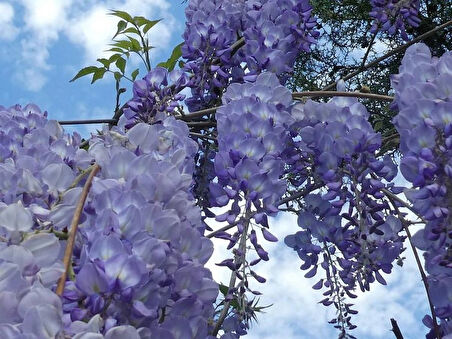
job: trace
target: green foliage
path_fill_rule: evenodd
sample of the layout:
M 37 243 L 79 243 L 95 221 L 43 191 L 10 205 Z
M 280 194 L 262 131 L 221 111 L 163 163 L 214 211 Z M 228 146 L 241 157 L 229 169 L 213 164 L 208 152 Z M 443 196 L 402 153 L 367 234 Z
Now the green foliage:
M 181 46 L 182 48 L 183 43 L 180 43 L 174 48 L 170 57 L 166 62 L 162 62 L 157 65 L 158 66 L 163 67 L 168 69 L 168 71 L 172 71 L 174 69 L 177 62 L 182 55 Z
M 108 14 L 119 18 L 117 25 L 117 30 L 112 38 L 113 42 L 109 45 L 112 46 L 106 52 L 115 52 L 108 58 L 102 58 L 96 59 L 102 66 L 89 66 L 82 69 L 70 80 L 72 82 L 82 77 L 93 74 L 91 84 L 102 78 L 108 72 L 112 73 L 117 82 L 124 78 L 130 81 L 134 81 L 137 77 L 139 73 L 139 68 L 132 71 L 129 78 L 126 74 L 126 69 L 127 61 L 133 53 L 139 56 L 142 60 L 148 72 L 151 68 L 149 52 L 154 47 L 150 45 L 146 35 L 149 30 L 162 20 L 149 20 L 141 16 L 132 16 L 125 11 L 111 10 Z M 180 56 L 179 55 L 174 64 Z
M 293 73 L 289 81 L 289 87 L 295 91 L 319 90 L 348 74 L 361 68 L 365 64 L 393 49 L 405 43 L 398 35 L 390 36 L 385 33 L 379 33 L 374 37 L 370 30 L 373 20 L 369 17 L 370 5 L 368 0 L 357 1 L 353 0 L 332 1 L 328 0 L 311 0 L 314 12 L 320 19 L 319 31 L 320 35 L 318 42 L 309 53 L 303 53 L 299 56 Z M 377 66 L 362 72 L 357 76 L 347 81 L 347 85 L 351 91 L 367 88 L 373 93 L 384 94 L 391 94 L 390 75 L 397 73 L 403 53 L 399 53 L 382 62 Z M 375 130 L 382 133 L 384 144 L 382 149 L 386 152 L 392 152 L 396 150 L 398 145 L 398 138 L 391 121 L 395 113 L 389 109 L 388 104 L 384 102 L 365 100 L 363 102 L 372 114 L 370 120 Z M 414 38 L 449 20 L 452 16 L 452 6 L 448 6 L 444 0 L 420 0 L 420 14 L 421 22 L 418 28 L 409 28 L 408 34 Z M 436 33 L 423 41 L 430 47 L 434 55 L 441 55 L 447 50 L 452 49 L 452 29 L 449 28 Z M 363 56 L 368 49 L 368 55 L 364 61 Z

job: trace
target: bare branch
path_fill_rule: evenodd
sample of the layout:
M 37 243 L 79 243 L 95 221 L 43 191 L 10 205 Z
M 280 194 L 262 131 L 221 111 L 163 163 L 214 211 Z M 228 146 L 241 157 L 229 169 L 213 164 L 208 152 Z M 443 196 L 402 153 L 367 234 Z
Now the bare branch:
M 64 268 L 65 268 L 58 282 L 56 293 L 58 296 L 62 296 L 63 293 L 67 275 L 70 268 L 71 261 L 74 244 L 79 222 L 84 205 L 91 186 L 92 181 L 94 177 L 100 169 L 100 165 L 95 164 L 92 168 L 88 178 L 84 186 L 79 200 L 77 204 L 71 224 L 70 229 L 70 233 L 68 238 L 63 260 Z

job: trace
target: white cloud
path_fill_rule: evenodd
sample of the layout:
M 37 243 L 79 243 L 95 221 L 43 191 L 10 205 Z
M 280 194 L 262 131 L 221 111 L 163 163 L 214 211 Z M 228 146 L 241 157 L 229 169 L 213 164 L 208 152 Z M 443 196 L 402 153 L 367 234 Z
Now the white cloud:
M 15 26 L 13 22 L 14 16 L 14 8 L 9 4 L 5 2 L 0 2 L 0 40 L 4 40 L 9 41 L 14 40 L 19 32 L 19 29 Z
M 165 0 L 130 0 L 122 1 L 118 0 L 102 1 L 78 2 L 71 0 L 18 0 L 25 10 L 23 19 L 24 33 L 21 42 L 22 50 L 20 59 L 17 64 L 17 78 L 30 90 L 39 91 L 46 83 L 46 72 L 53 68 L 49 62 L 49 50 L 57 41 L 62 34 L 71 42 L 81 47 L 84 52 L 84 59 L 80 64 L 94 64 L 96 59 L 104 55 L 103 53 L 116 30 L 116 22 L 120 19 L 107 15 L 108 9 L 117 9 L 126 11 L 133 15 L 141 15 L 151 19 L 164 18 L 164 22 L 156 25 L 149 33 L 150 43 L 161 50 L 168 47 L 172 33 L 181 27 L 176 21 L 170 10 L 170 3 Z M 0 3 L 0 13 L 2 12 L 2 6 L 7 9 L 4 14 L 0 14 L 0 22 L 11 22 L 12 14 L 8 14 L 14 9 L 9 5 Z M 156 52 L 152 51 L 151 56 L 155 57 Z

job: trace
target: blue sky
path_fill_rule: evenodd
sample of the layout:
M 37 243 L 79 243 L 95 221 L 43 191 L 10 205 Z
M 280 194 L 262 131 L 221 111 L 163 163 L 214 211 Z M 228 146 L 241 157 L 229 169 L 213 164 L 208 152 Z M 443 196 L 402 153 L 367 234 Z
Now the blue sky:
M 50 118 L 60 120 L 98 118 L 111 118 L 115 104 L 114 81 L 109 76 L 93 85 L 85 78 L 69 84 L 69 81 L 81 67 L 95 64 L 96 58 L 104 56 L 103 51 L 116 30 L 116 19 L 106 15 L 108 9 L 123 9 L 134 15 L 142 15 L 152 19 L 165 19 L 151 30 L 150 38 L 151 44 L 157 47 L 152 54 L 153 65 L 167 58 L 173 47 L 180 42 L 184 26 L 183 5 L 180 0 L 81 0 L 0 0 L 0 78 L 0 104 L 7 107 L 17 103 L 23 105 L 32 102 L 47 110 Z M 316 281 L 303 278 L 304 273 L 298 269 L 301 263 L 293 251 L 282 244 L 267 244 L 271 260 L 258 266 L 257 272 L 267 278 L 267 283 L 258 287 L 265 294 L 261 299 L 262 303 L 275 305 L 259 317 L 259 324 L 251 328 L 248 339 L 268 339 L 272 338 L 299 339 L 337 338 L 337 332 L 326 322 L 334 316 L 332 308 L 327 308 L 316 303 L 322 298 L 321 293 L 310 288 Z M 353 334 L 359 338 L 394 338 L 390 330 L 389 318 L 396 318 L 406 339 L 422 338 L 425 330 L 420 321 L 427 310 L 425 295 L 412 255 L 407 249 L 407 261 L 403 268 L 396 266 L 393 273 L 389 278 L 387 287 L 375 284 L 371 292 L 360 296 L 355 302 L 360 312 L 354 320 L 358 327 Z M 282 214 L 272 221 L 272 231 L 282 240 L 285 235 L 296 232 L 296 218 L 287 214 Z M 224 282 L 228 281 L 228 272 L 212 264 L 227 257 L 224 242 L 216 241 L 216 253 L 209 264 L 217 280 Z M 98 126 L 69 128 L 86 136 Z M 137 67 L 138 61 L 133 59 L 131 65 Z

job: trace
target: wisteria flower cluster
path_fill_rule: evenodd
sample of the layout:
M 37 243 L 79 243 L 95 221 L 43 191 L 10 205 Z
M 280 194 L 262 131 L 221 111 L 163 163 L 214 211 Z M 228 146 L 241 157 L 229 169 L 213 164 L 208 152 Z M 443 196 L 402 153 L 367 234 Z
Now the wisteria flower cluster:
M 308 51 L 319 34 L 314 28 L 317 24 L 316 19 L 311 15 L 312 9 L 308 0 L 299 1 L 293 0 L 268 0 L 262 1 L 248 0 L 222 1 L 193 0 L 189 2 L 186 11 L 186 29 L 183 36 L 185 41 L 182 50 L 182 55 L 187 60 L 184 69 L 193 74 L 192 83 L 192 97 L 187 100 L 187 104 L 192 111 L 217 104 L 221 101 L 221 95 L 228 84 L 252 80 L 263 71 L 270 71 L 279 76 L 291 71 L 297 55 L 302 51 Z M 232 48 L 240 38 L 244 39 L 244 48 L 236 51 Z
M 191 83 L 192 96 L 186 100 L 190 110 L 196 110 L 217 105 L 221 101 L 221 94 L 230 81 L 243 81 L 244 72 L 240 66 L 240 59 L 232 53 L 230 48 L 236 41 L 242 30 L 242 17 L 244 10 L 244 1 L 240 0 L 229 1 L 217 0 L 191 0 L 185 10 L 186 18 L 186 28 L 183 35 L 184 41 L 182 48 L 182 56 L 187 60 L 184 69 L 193 75 Z
M 414 188 L 405 192 L 417 212 L 426 222 L 425 228 L 418 231 L 413 237 L 414 243 L 418 248 L 424 251 L 425 264 L 433 303 L 438 317 L 442 319 L 442 328 L 444 334 L 451 333 L 452 299 L 446 296 L 452 295 L 452 240 L 451 236 L 452 214 L 452 60 L 452 53 L 448 52 L 438 59 L 433 57 L 425 44 L 417 44 L 410 47 L 405 54 L 398 74 L 392 77 L 392 84 L 396 94 L 395 105 L 399 112 L 395 118 L 394 123 L 400 135 L 400 150 L 403 156 L 400 167 L 403 176 L 412 183 Z M 431 319 L 426 319 L 425 323 L 432 328 Z
M 296 177 L 299 184 L 309 176 L 320 187 L 324 186 L 319 193 L 306 196 L 298 216 L 298 224 L 303 230 L 286 237 L 285 243 L 296 251 L 303 262 L 302 269 L 310 269 L 305 276 L 310 277 L 316 275 L 319 264 L 325 271 L 327 277 L 319 280 L 312 288 L 321 289 L 324 285 L 328 290 L 323 294 L 327 297 L 320 302 L 327 306 L 334 303 L 339 312 L 338 317 L 332 322 L 339 322 L 338 327 L 353 329 L 349 315 L 355 313 L 342 299 L 345 294 L 353 298 L 353 291 L 358 285 L 362 291 L 369 290 L 369 284 L 376 280 L 383 284 L 387 284 L 379 271 L 390 273 L 394 262 L 403 250 L 403 238 L 399 233 L 402 227 L 399 220 L 388 214 L 389 206 L 381 189 L 394 189 L 389 183 L 398 171 L 389 156 L 381 160 L 376 159 L 374 153 L 380 146 L 380 136 L 374 132 L 367 119 L 368 113 L 365 107 L 354 98 L 335 98 L 326 103 L 308 102 L 304 104 L 298 104 L 293 107 L 292 114 L 297 122 L 292 126 L 296 150 L 290 160 L 289 173 Z
M 265 70 L 272 72 L 281 77 L 284 73 L 292 71 L 296 58 L 301 51 L 309 52 L 311 45 L 315 43 L 320 33 L 314 29 L 317 25 L 317 20 L 312 15 L 312 8 L 308 0 L 265 0 L 261 1 L 246 1 L 246 15 L 244 21 L 245 28 L 243 35 L 245 38 L 245 47 L 243 51 L 246 62 L 249 69 L 252 73 L 259 73 Z
M 277 77 L 272 73 L 267 72 L 259 75 L 254 83 L 236 84 L 231 84 L 223 97 L 223 106 L 218 109 L 216 114 L 218 131 L 218 151 L 215 158 L 214 167 L 217 181 L 210 184 L 211 201 L 213 206 L 224 206 L 231 203 L 231 208 L 225 213 L 216 217 L 216 221 L 226 221 L 230 224 L 238 224 L 237 230 L 231 237 L 225 232 L 217 235 L 230 240 L 229 248 L 233 248 L 238 242 L 242 235 L 247 236 L 251 219 L 264 227 L 262 230 L 264 238 L 270 241 L 276 241 L 275 237 L 268 231 L 267 214 L 274 215 L 278 210 L 276 204 L 285 191 L 285 183 L 281 178 L 283 171 L 282 154 L 289 140 L 287 127 L 292 121 L 289 110 L 292 100 L 291 94 L 285 87 L 281 86 Z M 261 260 L 268 260 L 268 254 L 258 242 L 254 228 L 250 233 L 249 239 L 255 250 L 258 257 L 254 264 Z M 220 264 L 236 271 L 241 267 L 245 269 L 245 262 L 235 263 L 233 259 L 227 259 Z M 250 275 L 260 283 L 266 280 L 250 270 Z M 237 273 L 240 279 L 247 285 L 247 275 Z M 236 335 L 242 333 L 236 329 Z M 244 200 L 244 206 L 240 205 Z M 252 219 L 251 210 L 254 214 Z
M 173 113 L 175 109 L 181 105 L 180 101 L 185 100 L 185 96 L 179 92 L 187 85 L 189 80 L 188 75 L 184 72 L 180 70 L 174 70 L 170 72 L 165 68 L 160 67 L 156 67 L 149 72 L 143 79 L 136 80 L 133 85 L 133 98 L 128 101 L 123 114 L 118 125 L 123 126 L 127 129 L 140 122 L 152 124 L 164 118 L 169 114 Z
M 63 270 L 60 251 L 62 247 L 59 238 L 52 229 L 51 214 L 63 195 L 76 178 L 79 168 L 86 168 L 90 163 L 90 157 L 80 146 L 80 135 L 68 136 L 56 121 L 48 121 L 36 105 L 28 105 L 24 107 L 17 105 L 7 109 L 0 106 L 0 232 L 0 329 L 1 337 L 6 339 L 13 338 L 56 338 L 63 329 L 61 299 L 51 290 Z
M 203 226 L 199 210 L 190 191 L 192 183 L 193 156 L 197 149 L 196 144 L 188 136 L 188 127 L 182 122 L 169 117 L 158 124 L 139 123 L 124 133 L 119 130 L 105 131 L 104 135 L 92 139 L 89 152 L 102 168 L 91 189 L 92 195 L 85 209 L 86 221 L 81 225 L 79 241 L 74 252 L 74 266 L 75 280 L 67 283 L 63 298 L 64 320 L 67 334 L 90 333 L 92 328 L 84 321 L 97 316 L 103 325 L 100 330 L 101 334 L 116 326 L 128 326 L 135 337 L 179 338 L 178 333 L 191 333 L 190 338 L 206 338 L 208 334 L 208 320 L 213 317 L 213 304 L 218 293 L 218 286 L 212 279 L 211 273 L 204 266 L 213 251 L 212 242 L 202 236 Z
M 29 105 L 22 110 L 19 106 L 7 110 L 1 108 L 2 145 L 1 174 L 9 188 L 2 187 L 2 201 L 0 205 L 0 310 L 2 338 L 16 338 L 24 334 L 27 338 L 54 338 L 68 336 L 75 338 L 143 338 L 147 337 L 178 338 L 180 333 L 191 333 L 190 338 L 207 338 L 213 313 L 213 304 L 218 293 L 218 285 L 204 266 L 213 251 L 212 242 L 202 235 L 204 230 L 199 209 L 195 204 L 191 191 L 194 166 L 193 157 L 197 150 L 196 143 L 189 138 L 187 125 L 170 117 L 160 123 L 152 125 L 139 123 L 125 133 L 118 129 L 111 131 L 106 130 L 99 136 L 93 138 L 88 152 L 79 148 L 80 137 L 66 135 L 55 121 L 47 121 L 37 107 Z M 81 191 L 79 169 L 88 169 L 93 160 L 102 167 L 101 171 L 94 181 L 84 211 L 72 259 L 71 271 L 61 299 L 54 292 L 55 285 L 63 270 L 61 249 L 65 247 L 65 236 Z M 31 156 L 37 152 L 42 156 L 37 159 Z
M 391 35 L 393 35 L 399 32 L 404 40 L 409 40 L 406 31 L 406 26 L 416 27 L 420 24 L 419 12 L 420 0 L 372 0 L 370 1 L 372 8 L 370 15 L 374 20 L 371 30 L 374 33 L 380 29 Z

